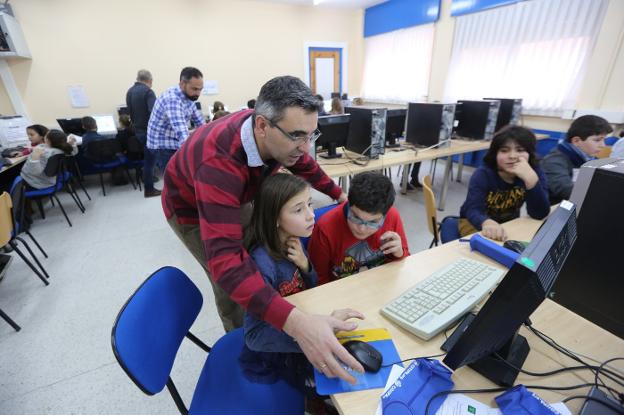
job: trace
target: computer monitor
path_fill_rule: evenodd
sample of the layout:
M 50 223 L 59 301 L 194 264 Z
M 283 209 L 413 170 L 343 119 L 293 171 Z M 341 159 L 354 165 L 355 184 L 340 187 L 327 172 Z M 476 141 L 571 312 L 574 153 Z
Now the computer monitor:
M 350 115 L 348 114 L 344 114 L 342 115 L 338 115 L 320 116 L 318 119 L 318 127 L 322 134 L 316 142 L 315 147 L 321 146 L 327 150 L 327 154 L 321 154 L 318 156 L 325 158 L 337 158 L 343 156 L 336 153 L 336 147 L 346 146 L 346 143 L 349 131 Z
M 400 145 L 395 141 L 404 135 L 407 110 L 405 109 L 390 109 L 387 111 L 386 122 L 386 147 L 397 147 Z
M 345 107 L 345 112 L 351 115 L 348 138 L 345 148 L 350 151 L 367 156 L 372 159 L 378 158 L 385 150 L 385 140 L 386 118 L 387 108 L 381 108 Z
M 455 116 L 456 104 L 432 103 L 409 103 L 408 106 L 406 124 L 406 141 L 418 147 L 429 147 L 434 146 L 440 143 L 447 142 L 451 139 Z
M 114 118 L 112 114 L 103 114 L 101 115 L 91 115 L 95 120 L 97 124 L 97 133 L 104 135 L 113 135 L 117 133 L 117 129 Z
M 512 386 L 519 372 L 511 367 L 521 368 L 530 350 L 527 340 L 518 334 L 518 330 L 549 294 L 561 269 L 564 265 L 577 237 L 576 224 L 576 206 L 568 201 L 563 201 L 560 205 L 547 219 L 476 316 L 472 319 L 467 318 L 452 335 L 444 363 L 454 370 L 467 364 L 482 375 L 499 385 Z
M 332 92 L 330 96 L 331 99 L 335 98 L 339 98 L 340 100 L 341 96 L 340 92 Z
M 624 160 L 606 158 L 594 160 L 586 163 L 581 167 L 570 198 L 577 206 L 578 239 L 553 288 L 551 298 L 561 305 L 617 336 L 624 339 L 624 306 L 622 306 L 623 268 L 619 260 L 622 253 L 621 237 L 624 233 L 624 221 L 621 216 L 624 211 L 624 193 L 614 189 L 624 189 Z
M 57 119 L 57 122 L 63 131 L 67 134 L 74 134 L 80 136 L 84 135 L 85 131 L 83 127 L 82 128 L 82 123 L 81 118 L 68 118 L 66 119 Z

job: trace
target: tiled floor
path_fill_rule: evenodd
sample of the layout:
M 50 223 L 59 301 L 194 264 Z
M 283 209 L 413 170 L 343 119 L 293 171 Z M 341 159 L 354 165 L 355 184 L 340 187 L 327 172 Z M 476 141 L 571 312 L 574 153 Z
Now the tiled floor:
M 150 398 L 137 389 L 117 364 L 110 346 L 111 327 L 118 311 L 130 295 L 151 272 L 164 265 L 174 265 L 187 273 L 204 294 L 204 307 L 192 331 L 208 344 L 213 344 L 223 333 L 215 308 L 210 286 L 202 269 L 175 236 L 165 221 L 158 198 L 145 199 L 129 186 L 107 188 L 107 196 L 103 198 L 97 178 L 88 178 L 87 188 L 94 200 L 85 202 L 88 211 L 82 215 L 68 195 L 60 196 L 74 226 L 69 228 L 58 208 L 48 206 L 45 220 L 36 219 L 32 232 L 50 255 L 43 263 L 51 277 L 51 284 L 46 288 L 19 258 L 15 258 L 5 278 L 0 283 L 0 307 L 23 327 L 18 333 L 0 319 L 0 415 L 34 414 L 174 414 L 176 410 L 167 391 Z M 412 253 L 428 248 L 431 238 L 425 224 L 422 190 L 397 197 L 396 205 L 401 213 Z M 173 371 L 173 378 L 188 404 L 206 354 L 188 342 L 184 342 Z M 450 186 L 445 214 L 456 214 L 464 199 L 471 169 L 465 169 L 463 183 L 453 182 Z M 329 198 L 315 193 L 315 205 L 320 206 L 329 203 Z M 443 162 L 439 167 L 435 189 L 441 184 Z M 421 174 L 429 171 L 429 165 L 424 163 Z M 393 179 L 398 184 L 395 168 Z

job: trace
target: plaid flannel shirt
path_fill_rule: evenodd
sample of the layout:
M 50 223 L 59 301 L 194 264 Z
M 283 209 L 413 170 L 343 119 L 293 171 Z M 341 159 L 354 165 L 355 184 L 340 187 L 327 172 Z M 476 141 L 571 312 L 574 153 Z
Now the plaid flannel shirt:
M 192 120 L 196 128 L 205 123 L 202 113 L 195 107 L 195 102 L 187 98 L 178 85 L 167 90 L 159 96 L 155 103 L 148 123 L 147 140 L 147 148 L 152 149 L 159 149 L 178 150 L 189 135 L 188 123 Z

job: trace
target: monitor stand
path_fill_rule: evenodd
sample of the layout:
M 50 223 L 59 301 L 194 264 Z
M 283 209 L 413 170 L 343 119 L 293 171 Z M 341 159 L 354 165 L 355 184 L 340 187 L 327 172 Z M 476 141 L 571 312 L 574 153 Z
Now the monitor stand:
M 398 137 L 391 136 L 386 142 L 385 148 L 393 148 L 400 147 L 400 144 L 396 142 L 396 138 Z
M 504 386 L 513 386 L 518 375 L 519 371 L 502 361 L 493 353 L 467 365 L 486 378 L 499 385 Z M 498 350 L 497 354 L 516 368 L 522 368 L 530 350 L 527 339 L 516 332 L 505 345 Z M 470 312 L 444 344 L 440 348 L 446 352 L 451 349 L 465 331 L 476 316 Z
M 334 142 L 330 142 L 329 144 L 328 142 L 328 147 L 327 154 L 320 154 L 319 156 L 323 158 L 328 159 L 338 158 L 342 157 L 342 154 L 340 154 L 336 153 L 336 143 Z

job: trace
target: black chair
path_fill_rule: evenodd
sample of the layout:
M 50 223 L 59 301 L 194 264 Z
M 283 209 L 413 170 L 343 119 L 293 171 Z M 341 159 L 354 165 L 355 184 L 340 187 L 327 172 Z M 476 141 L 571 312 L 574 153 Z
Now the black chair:
M 116 168 L 123 168 L 129 181 L 136 190 L 136 186 L 129 173 L 126 156 L 123 154 L 123 150 L 121 142 L 115 139 L 96 140 L 89 143 L 86 152 L 86 158 L 91 161 L 94 168 L 99 174 L 102 191 L 104 196 L 106 196 L 103 178 L 103 173 L 107 172 L 111 172 Z
M 30 228 L 30 224 L 26 217 L 25 206 L 25 188 L 23 180 L 15 180 L 10 189 L 10 194 L 13 207 L 12 213 L 13 215 L 13 236 L 17 236 L 24 232 L 37 247 L 44 257 L 48 259 L 48 256 L 41 246 L 31 233 L 29 229 Z
M 139 190 L 142 191 L 142 186 L 141 186 L 143 170 L 144 166 L 144 146 L 142 142 L 138 140 L 134 135 L 127 138 L 126 145 L 126 155 L 128 160 L 127 165 L 129 169 L 135 169 L 135 177 Z
M 92 200 L 86 189 L 82 184 L 83 180 L 83 176 L 82 174 L 75 156 L 71 155 L 66 155 L 66 169 L 71 175 L 70 179 L 73 185 L 74 181 L 78 184 L 90 202 Z
M 10 325 L 17 331 L 21 331 L 21 327 L 14 321 L 4 312 L 0 308 L 0 317 L 1 317 Z

